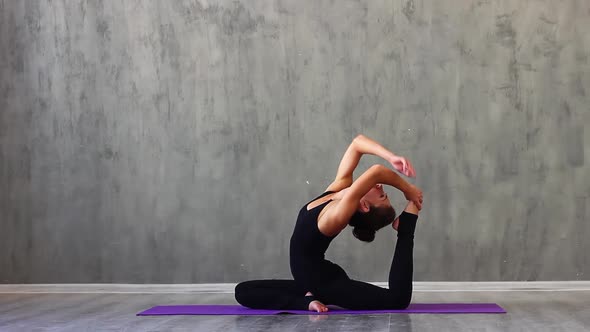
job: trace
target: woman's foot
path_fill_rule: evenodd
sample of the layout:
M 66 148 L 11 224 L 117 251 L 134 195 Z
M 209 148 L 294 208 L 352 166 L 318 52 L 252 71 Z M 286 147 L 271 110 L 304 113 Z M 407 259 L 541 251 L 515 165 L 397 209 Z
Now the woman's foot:
M 310 311 L 322 312 L 326 312 L 329 310 L 328 309 L 324 304 L 317 300 L 313 300 L 315 301 L 310 302 L 308 309 Z M 307 292 L 305 296 L 312 296 L 314 295 L 310 292 Z
M 309 308 L 308 306 L 309 311 L 323 312 L 327 312 L 328 311 L 328 307 L 327 307 L 323 304 L 320 302 L 316 300 L 315 300 L 311 302 L 310 301 Z
M 409 201 L 406 206 L 404 210 L 404 212 L 410 213 L 412 214 L 419 215 L 420 209 L 411 201 Z

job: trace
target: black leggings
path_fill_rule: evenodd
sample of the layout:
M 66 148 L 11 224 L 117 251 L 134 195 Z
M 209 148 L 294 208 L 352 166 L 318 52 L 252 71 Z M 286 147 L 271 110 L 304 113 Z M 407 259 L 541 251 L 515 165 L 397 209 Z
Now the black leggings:
M 342 279 L 330 281 L 314 287 L 313 297 L 304 295 L 308 290 L 302 290 L 298 288 L 294 280 L 257 280 L 242 282 L 235 287 L 235 299 L 242 305 L 254 309 L 278 309 L 307 310 L 310 302 L 316 299 L 327 305 L 335 305 L 345 308 L 355 310 L 400 309 L 406 309 L 411 301 L 412 291 L 413 261 L 413 246 L 414 232 L 418 216 L 404 211 L 399 218 L 398 237 L 389 274 L 389 289 L 380 287 L 367 283 L 350 279 Z

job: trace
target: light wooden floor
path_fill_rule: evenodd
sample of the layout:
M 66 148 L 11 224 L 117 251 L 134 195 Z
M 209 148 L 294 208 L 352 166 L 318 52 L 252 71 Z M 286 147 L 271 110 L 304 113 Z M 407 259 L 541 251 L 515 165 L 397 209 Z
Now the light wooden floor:
M 276 316 L 190 316 L 136 317 L 136 313 L 155 305 L 176 304 L 235 304 L 232 294 L 0 294 L 0 331 L 194 331 L 405 331 L 575 331 L 590 331 L 590 291 L 566 292 L 537 291 L 533 292 L 475 292 L 415 293 L 414 302 L 495 302 L 507 309 L 508 315 L 444 315 L 422 314 L 404 315 L 400 314 L 386 315 L 324 316 Z

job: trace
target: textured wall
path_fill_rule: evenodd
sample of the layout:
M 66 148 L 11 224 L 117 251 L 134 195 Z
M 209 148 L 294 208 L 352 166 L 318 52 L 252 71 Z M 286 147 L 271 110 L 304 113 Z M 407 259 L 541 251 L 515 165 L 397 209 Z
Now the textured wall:
M 424 189 L 426 202 L 416 235 L 415 272 L 416 280 L 590 280 L 590 201 L 589 157 L 590 139 L 590 2 L 585 0 L 461 1 L 197 1 L 0 1 L 0 283 L 138 282 L 161 283 L 232 282 L 252 278 L 290 277 L 287 251 L 290 234 L 299 207 L 327 186 L 349 141 L 362 132 L 412 160 L 417 170 L 416 184 Z M 344 266 L 353 277 L 374 281 L 386 280 L 394 239 L 388 228 L 369 246 L 353 239 L 348 230 L 335 240 L 327 256 Z M 380 160 L 369 156 L 360 166 L 365 167 Z M 395 194 L 394 202 L 401 210 L 404 196 Z

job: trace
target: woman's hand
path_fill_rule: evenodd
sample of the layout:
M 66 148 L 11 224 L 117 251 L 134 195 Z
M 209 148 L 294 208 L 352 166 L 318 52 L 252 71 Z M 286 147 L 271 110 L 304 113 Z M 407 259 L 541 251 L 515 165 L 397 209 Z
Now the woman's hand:
M 408 188 L 404 191 L 405 198 L 409 201 L 413 202 L 420 211 L 422 207 L 423 198 L 423 194 L 421 190 L 417 187 L 413 185 L 410 184 Z
M 390 162 L 394 169 L 403 174 L 406 176 L 414 178 L 416 175 L 415 171 L 412 165 L 409 160 L 404 157 L 395 155 L 391 156 L 388 161 Z

